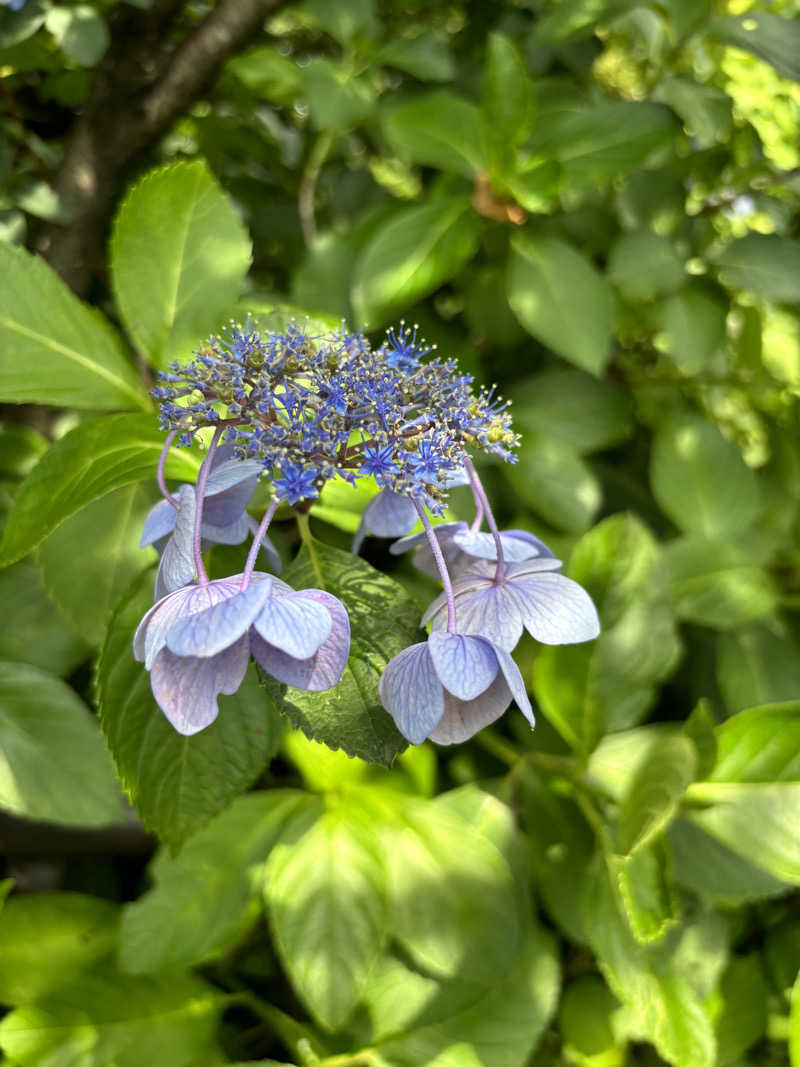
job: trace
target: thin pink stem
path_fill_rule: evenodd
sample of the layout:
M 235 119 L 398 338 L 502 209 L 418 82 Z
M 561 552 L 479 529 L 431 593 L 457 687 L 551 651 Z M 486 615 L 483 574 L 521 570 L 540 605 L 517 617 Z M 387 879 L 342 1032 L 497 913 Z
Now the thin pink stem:
M 466 457 L 464 464 L 474 490 L 476 498 L 484 509 L 488 525 L 495 541 L 497 556 L 497 564 L 494 581 L 498 584 L 502 582 L 505 574 L 505 564 L 501 537 L 484 489 L 477 473 L 471 461 Z
M 250 581 L 261 544 L 263 538 L 280 503 L 279 499 L 274 499 L 270 503 L 265 512 L 255 534 L 248 554 L 243 573 L 240 591 L 246 590 Z
M 411 498 L 419 515 L 427 536 L 430 546 L 440 574 L 447 603 L 448 620 L 447 625 L 447 631 L 452 634 L 457 633 L 457 626 L 455 600 L 451 581 L 444 556 L 433 528 L 423 506 L 416 500 Z
M 470 528 L 472 532 L 477 532 L 480 528 L 482 524 L 484 515 L 484 509 L 482 501 L 477 496 L 475 497 L 476 507 L 476 516 L 472 523 Z M 474 494 L 474 486 L 473 489 Z
M 208 451 L 199 471 L 195 489 L 196 497 L 196 507 L 193 540 L 193 552 L 199 585 L 207 585 L 209 581 L 202 559 L 201 544 L 201 533 L 204 499 L 205 491 L 214 455 L 220 438 L 224 430 L 224 426 L 216 426 Z
M 157 483 L 163 497 L 177 510 L 179 507 L 179 502 L 169 491 L 166 486 L 164 473 L 166 460 L 170 449 L 178 431 L 173 429 L 167 436 L 159 458 L 156 475 L 157 479 Z

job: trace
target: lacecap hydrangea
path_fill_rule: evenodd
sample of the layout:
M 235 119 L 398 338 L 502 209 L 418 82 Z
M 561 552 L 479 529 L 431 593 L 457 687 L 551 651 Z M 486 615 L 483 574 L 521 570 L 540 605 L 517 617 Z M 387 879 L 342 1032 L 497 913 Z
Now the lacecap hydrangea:
M 211 724 L 218 714 L 217 697 L 237 690 L 251 657 L 280 683 L 311 691 L 336 687 L 349 658 L 350 630 L 346 606 L 322 589 L 294 590 L 274 574 L 256 568 L 260 553 L 273 573 L 281 564 L 267 530 L 281 502 L 304 513 L 328 481 L 372 478 L 380 489 L 365 510 L 352 550 L 357 551 L 366 533 L 399 538 L 391 552 L 412 552 L 415 567 L 440 579 L 443 590 L 422 617 L 422 626 L 432 623 L 431 633 L 390 660 L 378 682 L 382 704 L 406 739 L 417 745 L 427 738 L 445 744 L 463 741 L 503 714 L 513 699 L 533 726 L 533 714 L 520 673 L 511 655 L 524 627 L 542 642 L 556 644 L 590 640 L 600 632 L 596 612 L 586 591 L 560 573 L 561 564 L 543 542 L 524 530 L 499 531 L 470 454 L 483 451 L 513 463 L 518 442 L 507 405 L 490 389 L 476 389 L 454 360 L 443 360 L 410 329 L 389 330 L 381 346 L 373 348 L 362 331 L 337 330 L 321 335 L 300 324 L 282 332 L 261 333 L 248 322 L 209 339 L 188 364 L 173 363 L 154 389 L 166 438 L 156 474 L 163 499 L 149 514 L 141 541 L 159 550 L 154 606 L 139 623 L 133 651 L 149 671 L 155 700 L 178 732 L 191 735 Z M 197 442 L 207 444 L 196 482 L 169 491 L 163 474 L 169 449 Z M 202 553 L 210 543 L 239 544 L 253 538 L 241 573 L 209 581 Z M 431 516 L 441 516 L 449 488 L 469 484 L 476 504 L 473 522 L 431 524 Z M 259 481 L 267 484 L 268 500 L 259 522 L 248 511 Z M 423 531 L 406 538 L 419 521 Z

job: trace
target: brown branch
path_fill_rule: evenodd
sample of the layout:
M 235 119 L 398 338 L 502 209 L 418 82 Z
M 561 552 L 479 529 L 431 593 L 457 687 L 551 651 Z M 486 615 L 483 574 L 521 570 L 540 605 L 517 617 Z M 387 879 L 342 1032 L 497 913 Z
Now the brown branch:
M 226 59 L 246 45 L 284 0 L 223 0 L 176 46 L 173 42 L 184 7 L 184 0 L 156 0 L 146 12 L 121 5 L 111 23 L 111 42 L 106 55 L 96 69 L 89 97 L 69 140 L 53 186 L 72 211 L 70 225 L 44 224 L 35 236 L 34 245 L 76 293 L 86 295 L 94 277 L 102 271 L 109 223 L 127 179 L 169 128 L 213 82 Z

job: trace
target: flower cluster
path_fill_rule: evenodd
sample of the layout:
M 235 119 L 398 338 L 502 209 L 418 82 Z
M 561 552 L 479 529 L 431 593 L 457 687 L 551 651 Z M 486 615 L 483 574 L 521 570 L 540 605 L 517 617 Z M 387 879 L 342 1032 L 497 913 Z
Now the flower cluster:
M 281 561 L 266 532 L 281 501 L 303 510 L 329 479 L 372 478 L 381 489 L 366 508 L 352 549 L 356 552 L 367 533 L 402 538 L 390 547 L 393 553 L 413 552 L 413 562 L 422 572 L 441 579 L 443 591 L 424 614 L 421 625 L 432 627 L 427 639 L 404 650 L 388 663 L 378 683 L 381 701 L 403 735 L 415 745 L 428 737 L 442 744 L 462 742 L 503 713 L 513 699 L 533 726 L 533 713 L 512 652 L 525 628 L 543 643 L 585 642 L 600 632 L 595 608 L 583 588 L 559 573 L 561 565 L 544 543 L 524 530 L 499 531 L 469 452 L 486 451 L 512 462 L 517 441 L 506 405 L 489 390 L 473 391 L 471 376 L 460 374 L 454 361 L 438 359 L 412 329 L 389 330 L 382 345 L 374 350 L 363 334 L 339 330 L 319 337 L 294 324 L 283 333 L 261 334 L 248 323 L 209 340 L 189 365 L 172 364 L 154 391 L 167 437 L 156 477 L 163 496 L 147 518 L 141 542 L 159 550 L 155 605 L 144 617 L 134 638 L 134 653 L 150 672 L 155 700 L 178 731 L 190 735 L 208 726 L 218 714 L 217 696 L 237 691 L 251 656 L 279 682 L 308 690 L 326 690 L 338 684 L 349 655 L 350 631 L 346 607 L 322 589 L 294 590 L 278 578 L 254 568 L 261 550 L 275 572 Z M 171 444 L 188 445 L 208 427 L 214 431 L 195 484 L 168 491 L 163 466 Z M 210 582 L 201 555 L 206 544 L 241 544 L 251 534 L 252 542 L 243 572 Z M 475 521 L 431 525 L 428 512 L 440 513 L 449 487 L 470 484 L 476 504 Z M 247 511 L 261 478 L 269 482 L 271 499 L 258 525 Z M 424 532 L 406 536 L 420 520 Z

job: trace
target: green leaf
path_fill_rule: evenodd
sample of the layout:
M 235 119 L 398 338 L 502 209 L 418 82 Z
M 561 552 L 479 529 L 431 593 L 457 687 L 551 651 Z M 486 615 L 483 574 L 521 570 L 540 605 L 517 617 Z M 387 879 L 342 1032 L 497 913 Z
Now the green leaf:
M 510 39 L 498 33 L 491 33 L 488 39 L 483 81 L 482 108 L 482 132 L 491 175 L 501 177 L 513 173 L 516 168 L 516 151 L 530 131 L 533 118 L 533 87 L 522 56 Z
M 154 366 L 164 368 L 171 359 L 188 360 L 209 332 L 222 327 L 229 307 L 241 293 L 250 262 L 251 244 L 236 210 L 202 160 L 176 163 L 149 173 L 130 191 L 116 215 L 111 248 L 111 266 L 113 286 L 120 314 L 140 353 Z
M 387 662 L 400 651 L 422 639 L 418 609 L 398 583 L 377 571 L 362 559 L 318 542 L 302 550 L 282 577 L 295 588 L 321 587 L 342 601 L 349 615 L 351 631 L 350 657 L 342 679 L 334 689 L 319 694 L 288 688 L 279 707 L 294 725 L 312 739 L 370 762 L 390 765 L 393 759 L 407 745 L 382 705 L 378 692 L 378 680 Z
M 433 167 L 471 179 L 486 168 L 480 133 L 480 112 L 474 104 L 449 92 L 439 90 L 386 113 L 383 120 L 383 130 L 390 144 L 398 154 L 412 162 Z
M 252 665 L 236 695 L 219 697 L 220 716 L 210 727 L 190 738 L 176 733 L 152 698 L 148 673 L 133 659 L 132 638 L 139 621 L 152 604 L 152 572 L 146 572 L 133 585 L 130 593 L 113 614 L 97 665 L 95 682 L 102 726 L 119 775 L 145 825 L 176 850 L 188 836 L 208 822 L 256 779 L 277 749 L 280 738 L 280 722 L 268 695 L 260 688 Z
M 671 106 L 682 120 L 685 132 L 700 149 L 712 148 L 730 136 L 733 121 L 731 97 L 718 89 L 686 76 L 671 75 L 660 79 L 653 98 Z
M 745 530 L 755 520 L 762 508 L 760 487 L 753 471 L 746 466 L 736 445 L 725 439 L 713 424 L 700 416 L 687 414 L 665 420 L 658 426 L 653 443 L 650 471 L 651 488 L 662 510 L 684 531 L 699 534 L 709 539 L 729 540 Z
M 44 23 L 49 6 L 49 0 L 30 0 L 18 11 L 12 11 L 8 9 L 2 13 L 3 17 L 0 23 L 0 48 L 6 49 L 32 36 Z
M 537 152 L 556 159 L 561 165 L 565 188 L 572 190 L 592 189 L 604 185 L 641 165 L 653 151 L 672 142 L 678 127 L 673 113 L 666 106 L 648 101 L 606 101 L 568 111 L 535 145 Z
M 442 82 L 451 80 L 455 75 L 455 64 L 448 47 L 447 40 L 434 31 L 425 30 L 410 37 L 393 37 L 378 51 L 377 62 L 408 72 L 423 81 Z
M 388 826 L 384 833 L 392 914 L 391 934 L 420 970 L 436 978 L 450 978 L 468 974 L 471 981 L 490 985 L 509 969 L 519 944 L 518 889 L 508 862 L 494 841 L 477 830 L 462 815 L 441 799 L 433 803 L 409 798 L 401 802 L 397 824 Z M 464 937 L 464 929 L 470 929 L 469 938 Z
M 790 634 L 782 632 L 769 623 L 762 623 L 741 628 L 729 633 L 722 633 L 719 638 L 717 664 L 717 677 L 730 714 L 749 708 L 793 699 L 800 691 L 800 647 Z
M 715 1020 L 715 1028 L 718 1046 L 718 1062 L 721 1067 L 741 1062 L 741 1058 L 747 1051 L 764 1033 L 767 1025 L 768 991 L 759 953 L 754 952 L 746 956 L 734 957 L 722 977 L 719 990 L 722 1010 Z
M 317 128 L 323 130 L 343 130 L 362 122 L 373 112 L 375 105 L 375 91 L 367 78 L 353 76 L 350 72 L 324 57 L 315 57 L 303 70 L 303 81 L 312 119 Z
M 565 987 L 559 1006 L 559 1028 L 564 1046 L 565 1057 L 580 1063 L 584 1057 L 588 1063 L 592 1062 L 591 1057 L 600 1057 L 599 1063 L 607 1063 L 611 1067 L 622 1062 L 623 1053 L 614 1034 L 612 1017 L 620 1007 L 619 1002 L 598 975 L 590 974 L 577 977 Z
M 800 302 L 800 242 L 772 234 L 750 233 L 726 246 L 716 258 L 722 281 L 731 288 L 744 290 L 777 302 Z
M 587 764 L 587 772 L 592 783 L 596 783 L 604 793 L 619 803 L 630 790 L 634 777 L 638 775 L 643 765 L 654 755 L 665 740 L 677 732 L 674 724 L 662 723 L 654 723 L 606 735 L 592 752 Z
M 800 781 L 800 702 L 792 701 L 741 711 L 717 727 L 718 757 L 708 780 L 719 782 L 777 782 Z
M 686 278 L 684 265 L 668 239 L 649 230 L 638 230 L 621 235 L 610 249 L 607 275 L 610 281 L 616 285 L 625 299 L 633 302 L 650 300 L 655 297 L 673 292 L 681 286 Z
M 383 948 L 388 926 L 385 861 L 375 829 L 355 803 L 343 803 L 323 813 L 309 828 L 294 832 L 290 825 L 285 840 L 275 845 L 267 865 L 265 896 L 276 946 L 295 989 L 312 1015 L 327 1029 L 341 1028 L 364 993 L 371 969 Z
M 798 974 L 793 987 L 791 997 L 790 1031 L 789 1038 L 789 1054 L 791 1067 L 799 1067 L 800 1063 L 800 974 Z
M 529 430 L 523 434 L 518 456 L 518 462 L 504 471 L 508 480 L 521 501 L 535 510 L 543 519 L 556 528 L 572 533 L 581 533 L 589 527 L 602 502 L 602 490 L 599 482 L 588 465 L 568 443 L 559 438 Z
M 142 978 L 88 973 L 35 1003 L 14 1010 L 0 1022 L 0 1047 L 18 1067 L 64 1067 L 79 1063 L 84 1067 L 162 1067 L 189 1067 L 215 1050 L 214 1035 L 222 998 L 216 990 L 194 978 L 178 975 Z
M 0 914 L 0 941 L 4 947 L 0 959 L 0 1003 L 7 1005 L 24 1004 L 70 984 L 81 972 L 113 953 L 118 936 L 119 908 L 115 903 L 75 893 L 49 892 L 16 895 L 7 900 Z
M 703 370 L 725 341 L 727 308 L 722 302 L 702 289 L 686 287 L 662 301 L 659 311 L 660 342 L 678 368 L 687 375 L 695 374 Z
M 677 813 L 684 793 L 694 778 L 697 758 L 694 746 L 688 737 L 678 734 L 666 738 L 638 769 L 620 806 L 618 828 L 619 850 L 626 855 L 643 846 L 663 832 Z
M 426 203 L 403 209 L 379 227 L 357 259 L 353 278 L 352 299 L 357 319 L 375 328 L 398 311 L 427 295 L 454 276 L 475 252 L 483 222 L 466 197 L 433 198 Z
M 5 662 L 0 668 L 0 805 L 8 811 L 31 818 L 82 826 L 99 826 L 119 820 L 122 814 L 121 799 L 110 762 L 99 732 L 86 707 L 71 688 L 57 678 L 29 665 Z
M 771 577 L 761 568 L 754 566 L 749 555 L 734 545 L 720 541 L 706 541 L 701 538 L 689 537 L 675 540 L 664 548 L 664 558 L 669 584 L 669 592 L 678 616 L 683 619 L 723 630 L 730 629 L 772 613 L 777 605 L 777 589 Z
M 104 20 L 92 6 L 85 4 L 79 4 L 73 7 L 54 6 L 48 13 L 44 23 L 66 55 L 77 64 L 84 67 L 94 67 L 100 60 L 106 51 L 110 40 L 108 28 Z
M 190 839 L 176 858 L 161 850 L 149 868 L 154 887 L 124 909 L 120 933 L 119 960 L 122 970 L 137 974 L 183 969 L 211 960 L 232 946 L 254 921 L 258 910 L 255 900 L 266 859 L 287 824 L 304 802 L 312 803 L 311 798 L 291 789 L 243 795 Z
M 725 43 L 745 50 L 772 65 L 786 77 L 800 82 L 800 27 L 795 18 L 753 11 L 740 16 L 719 17 L 712 20 L 708 28 L 709 36 Z
M 522 434 L 537 433 L 558 438 L 581 454 L 590 453 L 618 444 L 628 438 L 633 431 L 632 406 L 629 396 L 615 384 L 569 367 L 553 367 L 525 379 L 512 387 L 514 425 Z
M 548 43 L 563 43 L 591 35 L 597 24 L 614 18 L 629 7 L 624 0 L 562 0 L 555 8 L 548 10 L 536 21 L 536 36 L 538 40 Z
M 355 486 L 339 479 L 326 482 L 316 503 L 310 508 L 310 514 L 321 520 L 349 533 L 355 533 L 359 526 L 364 509 L 369 502 L 380 490 L 376 483 L 370 478 L 359 480 Z
M 164 442 L 164 435 L 158 429 L 152 416 L 143 414 L 124 414 L 87 419 L 53 444 L 19 488 L 0 543 L 0 567 L 22 558 L 75 513 L 112 491 L 155 476 L 156 465 Z M 194 481 L 199 467 L 197 459 L 186 449 L 172 451 L 167 461 L 166 476 Z
M 690 817 L 695 824 L 739 856 L 776 878 L 794 884 L 800 883 L 800 838 L 796 832 L 800 814 L 800 782 L 782 782 L 777 784 L 750 784 L 706 783 L 694 785 L 691 792 L 711 805 L 703 810 L 692 813 Z
M 90 648 L 73 629 L 69 621 L 48 597 L 43 587 L 39 569 L 25 560 L 0 571 L 0 603 L 15 605 L 13 626 L 0 627 L 0 660 L 27 663 L 61 677 L 67 677 L 90 653 Z
M 614 858 L 620 895 L 629 926 L 638 944 L 649 944 L 661 940 L 669 929 L 675 925 L 679 917 L 677 894 L 670 878 L 668 851 L 662 838 L 643 844 L 628 856 Z
M 583 256 L 570 246 L 553 238 L 535 238 L 518 234 L 512 241 L 513 252 L 508 274 L 508 300 L 520 323 L 534 336 L 569 361 L 598 377 L 610 358 L 615 313 L 613 293 L 608 283 Z
M 374 0 L 304 0 L 303 8 L 311 14 L 315 23 L 342 43 L 346 44 L 360 38 L 374 38 L 380 33 L 380 24 L 376 16 Z
M 151 487 L 134 484 L 114 491 L 98 499 L 62 523 L 39 547 L 37 558 L 44 585 L 49 595 L 65 614 L 78 632 L 91 644 L 96 646 L 102 643 L 109 614 L 115 602 L 137 574 L 155 559 L 154 549 L 142 550 L 139 544 L 144 519 L 153 502 Z
M 144 390 L 122 349 L 118 336 L 104 317 L 81 303 L 43 260 L 7 243 L 0 245 L 0 366 L 0 397 L 4 402 L 45 404 L 86 409 L 147 408 L 148 402 Z
M 701 698 L 682 727 L 683 734 L 690 739 L 694 746 L 697 759 L 695 777 L 700 780 L 705 779 L 709 774 L 717 762 L 718 750 L 717 736 L 715 730 L 715 720 L 709 703 L 705 698 Z

